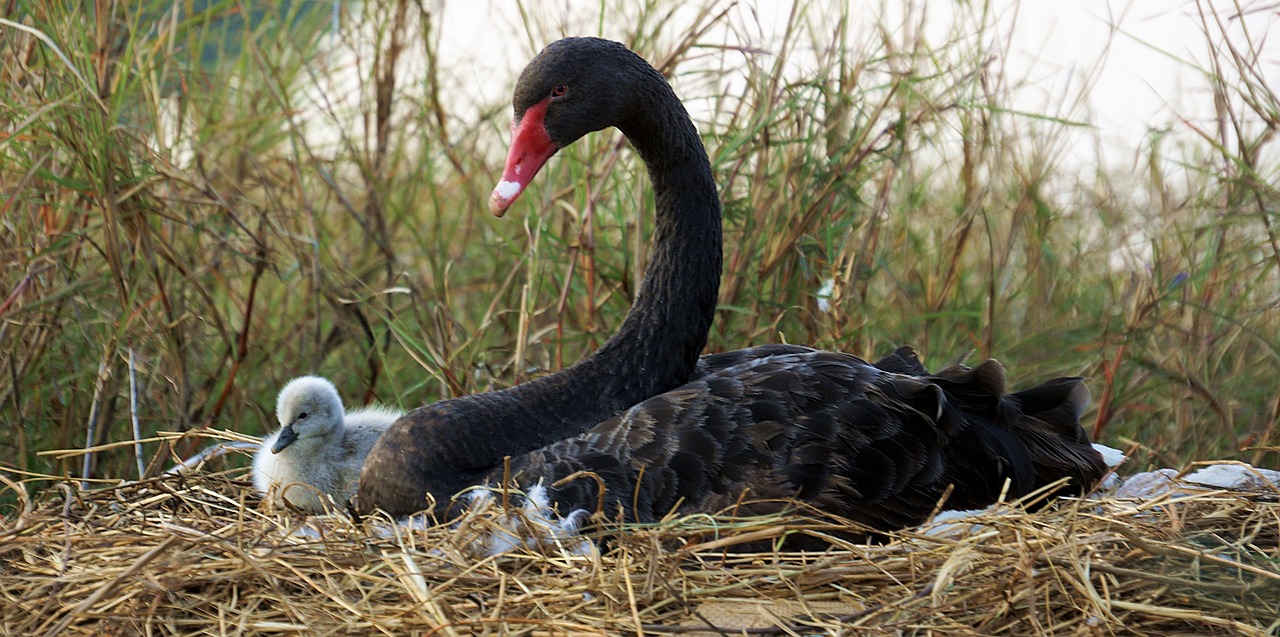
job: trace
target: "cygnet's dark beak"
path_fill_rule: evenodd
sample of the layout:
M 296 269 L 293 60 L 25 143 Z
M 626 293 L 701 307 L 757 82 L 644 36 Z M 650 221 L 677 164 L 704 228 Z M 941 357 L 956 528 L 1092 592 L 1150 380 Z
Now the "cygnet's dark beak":
M 298 436 L 291 424 L 281 429 L 271 449 L 272 454 L 277 454 L 297 440 Z

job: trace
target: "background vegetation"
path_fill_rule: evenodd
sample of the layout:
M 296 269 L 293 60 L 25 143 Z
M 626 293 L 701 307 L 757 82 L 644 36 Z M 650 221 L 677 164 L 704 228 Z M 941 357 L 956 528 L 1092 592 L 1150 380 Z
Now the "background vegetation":
M 164 2 L 10 2 L 0 33 L 0 401 L 0 461 L 11 474 L 80 474 L 82 466 L 38 452 L 99 444 L 89 474 L 106 480 L 157 472 L 199 442 L 122 444 L 158 432 L 225 428 L 258 435 L 274 426 L 274 395 L 289 378 L 308 372 L 332 377 L 352 405 L 374 399 L 406 407 L 510 384 L 570 363 L 600 344 L 620 322 L 643 270 L 652 204 L 642 166 L 615 132 L 595 135 L 557 157 L 506 220 L 490 217 L 485 200 L 499 173 L 511 110 L 504 98 L 458 102 L 456 81 L 439 65 L 437 6 L 403 0 L 341 6 L 336 24 L 328 3 Z M 900 24 L 883 24 L 873 39 L 854 37 L 847 3 L 800 3 L 768 50 L 748 47 L 752 8 L 709 0 L 698 8 L 651 0 L 620 19 L 600 20 L 594 32 L 628 42 L 668 73 L 697 116 L 724 194 L 727 261 L 711 352 L 782 340 L 876 356 L 902 343 L 916 344 L 931 367 L 996 355 L 1007 365 L 1014 388 L 1063 374 L 1089 376 L 1095 399 L 1085 425 L 1109 445 L 1137 447 L 1137 461 L 1176 466 L 1202 458 L 1236 458 L 1275 465 L 1280 415 L 1280 168 L 1273 148 L 1280 108 L 1255 44 L 1222 38 L 1225 16 L 1202 13 L 1217 120 L 1189 144 L 1151 135 L 1135 177 L 1077 168 L 1065 137 L 1088 118 L 1019 112 L 1010 101 L 1017 82 L 1005 74 L 991 7 L 966 3 L 971 18 L 941 39 L 924 37 L 922 8 L 909 3 Z M 565 28 L 522 13 L 529 55 Z M 1114 256 L 1137 235 L 1145 257 L 1124 262 Z

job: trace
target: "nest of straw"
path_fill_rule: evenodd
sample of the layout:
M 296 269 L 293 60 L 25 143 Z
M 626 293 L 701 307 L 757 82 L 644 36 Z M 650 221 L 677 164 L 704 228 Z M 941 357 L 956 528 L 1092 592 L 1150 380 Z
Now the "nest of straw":
M 735 519 L 698 516 L 615 530 L 598 551 L 571 551 L 548 547 L 487 558 L 470 550 L 490 511 L 459 524 L 406 528 L 375 519 L 356 521 L 342 514 L 308 518 L 272 510 L 254 495 L 243 468 L 165 477 L 88 490 L 66 481 L 28 497 L 21 485 L 3 480 L 20 501 L 0 528 L 0 630 L 6 635 L 256 635 L 261 634 L 512 635 L 835 635 L 1026 635 L 1039 634 L 1276 635 L 1280 614 L 1280 503 L 1275 495 L 1206 491 L 1171 495 L 1144 502 L 1085 499 L 1034 514 L 1012 509 L 892 534 L 880 544 L 855 544 L 840 540 L 839 523 L 798 517 Z M 826 551 L 747 551 L 790 533 L 829 539 Z

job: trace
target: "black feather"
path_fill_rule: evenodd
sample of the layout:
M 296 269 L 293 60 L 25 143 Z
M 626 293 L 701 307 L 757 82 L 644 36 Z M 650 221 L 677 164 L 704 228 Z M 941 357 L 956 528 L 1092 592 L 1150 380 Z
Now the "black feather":
M 719 199 L 706 152 L 685 109 L 658 71 L 620 44 L 591 38 L 571 38 L 549 45 L 522 73 L 512 102 L 518 120 L 530 112 L 557 148 L 607 125 L 620 128 L 648 166 L 657 208 L 652 255 L 635 303 L 618 332 L 593 355 L 565 370 L 507 390 L 447 400 L 412 411 L 388 431 L 368 457 L 355 505 L 364 511 L 380 508 L 397 515 L 421 510 L 433 498 L 440 513 L 452 495 L 472 485 L 503 480 L 505 457 L 520 485 L 544 482 L 562 515 L 580 509 L 629 520 L 655 521 L 673 512 L 735 511 L 765 513 L 786 509 L 794 497 L 815 508 L 883 531 L 921 522 L 949 491 L 948 506 L 979 509 L 1005 494 L 1014 499 L 1063 478 L 1070 479 L 1060 492 L 1078 494 L 1092 487 L 1106 469 L 1077 422 L 1089 396 L 1080 378 L 1062 378 L 1010 395 L 1005 392 L 1005 369 L 992 359 L 975 368 L 955 367 L 930 375 L 911 348 L 903 347 L 873 365 L 849 355 L 790 345 L 769 345 L 699 358 L 715 311 L 722 258 Z

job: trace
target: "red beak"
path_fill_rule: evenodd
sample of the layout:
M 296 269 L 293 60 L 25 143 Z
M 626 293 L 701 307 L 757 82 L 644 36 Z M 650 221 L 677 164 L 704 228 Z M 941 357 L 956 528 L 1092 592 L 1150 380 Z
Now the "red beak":
M 550 139 L 546 130 L 544 118 L 548 102 L 544 100 L 527 109 L 521 120 L 513 125 L 512 141 L 501 180 L 493 190 L 490 199 L 490 210 L 500 218 L 522 192 L 545 163 L 558 149 Z

